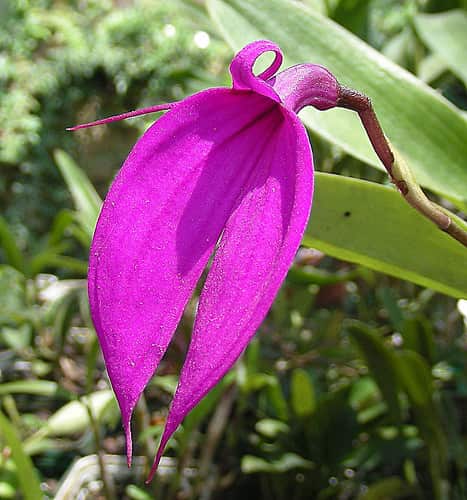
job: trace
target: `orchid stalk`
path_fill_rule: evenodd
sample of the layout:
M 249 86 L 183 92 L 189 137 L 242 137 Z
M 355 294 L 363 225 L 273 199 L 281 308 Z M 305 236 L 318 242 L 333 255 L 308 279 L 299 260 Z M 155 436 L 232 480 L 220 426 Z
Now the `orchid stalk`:
M 104 202 L 91 245 L 88 278 L 90 308 L 105 360 L 109 377 L 121 410 L 129 465 L 132 457 L 131 416 L 140 396 L 164 355 L 185 308 L 211 256 L 213 260 L 201 293 L 191 341 L 149 479 L 155 472 L 167 442 L 187 414 L 225 374 L 242 353 L 266 315 L 291 265 L 308 222 L 313 194 L 313 159 L 307 132 L 296 115 L 305 105 L 325 110 L 338 106 L 350 108 L 359 112 L 374 147 L 389 172 L 393 174 L 394 156 L 367 100 L 357 93 L 341 86 L 327 69 L 313 64 L 300 64 L 277 73 L 282 63 L 282 52 L 273 42 L 262 40 L 247 45 L 233 58 L 230 68 L 233 87 L 207 89 L 179 102 L 159 105 L 70 128 L 75 130 L 157 111 L 167 111 L 137 142 L 115 179 Z M 256 76 L 252 70 L 256 59 L 265 52 L 274 52 L 274 60 L 264 72 Z M 395 179 L 400 191 L 403 179 Z

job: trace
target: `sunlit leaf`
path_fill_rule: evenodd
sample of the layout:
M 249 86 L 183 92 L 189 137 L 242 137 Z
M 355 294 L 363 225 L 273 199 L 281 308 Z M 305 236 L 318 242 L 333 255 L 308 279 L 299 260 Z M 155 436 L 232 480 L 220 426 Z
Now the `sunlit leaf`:
M 219 30 L 234 50 L 238 50 L 247 43 L 259 39 L 271 39 L 281 47 L 285 54 L 285 66 L 306 62 L 311 62 L 323 65 L 333 72 L 342 84 L 355 88 L 371 97 L 383 128 L 393 144 L 405 156 L 419 183 L 454 200 L 463 206 L 467 201 L 467 166 L 465 160 L 467 156 L 467 122 L 459 110 L 422 82 L 331 20 L 298 3 L 285 0 L 273 0 L 254 2 L 247 0 L 208 0 L 209 11 Z M 300 114 L 303 120 L 311 129 L 357 158 L 379 168 L 380 164 L 372 150 L 362 127 L 354 113 L 339 109 L 323 112 L 307 109 Z
M 88 412 L 86 406 L 87 403 L 91 409 L 94 418 L 98 421 L 104 416 L 110 404 L 116 405 L 112 390 L 101 390 L 82 398 L 84 402 L 78 401 L 73 401 L 63 406 L 47 420 L 46 427 L 46 432 L 48 436 L 66 436 L 85 431 L 90 425 Z
M 364 265 L 368 267 L 433 289 L 455 297 L 467 297 L 467 250 L 459 243 L 441 231 L 407 204 L 394 189 L 377 184 L 341 176 L 317 173 L 314 203 L 310 222 L 303 243 L 335 257 Z

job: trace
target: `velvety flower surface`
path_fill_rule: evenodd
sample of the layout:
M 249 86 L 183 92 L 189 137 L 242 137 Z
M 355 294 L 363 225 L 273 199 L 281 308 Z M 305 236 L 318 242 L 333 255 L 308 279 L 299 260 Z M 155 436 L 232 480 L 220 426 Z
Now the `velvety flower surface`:
M 129 463 L 132 451 L 130 421 L 135 405 L 162 358 L 205 266 L 214 253 L 213 261 L 202 290 L 190 345 L 151 474 L 155 471 L 166 443 L 186 415 L 224 375 L 244 350 L 270 308 L 298 248 L 309 217 L 313 190 L 313 162 L 307 134 L 296 114 L 303 106 L 312 105 L 322 110 L 335 106 L 338 98 L 338 83 L 324 67 L 308 64 L 294 66 L 274 76 L 283 61 L 279 48 L 270 41 L 257 41 L 247 46 L 235 56 L 230 67 L 234 87 L 208 89 L 178 102 L 124 115 L 116 119 L 155 110 L 169 109 L 138 141 L 115 179 L 105 200 L 92 243 L 89 268 L 89 294 L 92 317 L 98 334 L 110 379 L 121 409 Z M 253 65 L 258 56 L 271 50 L 276 56 L 269 68 L 258 76 L 253 73 Z

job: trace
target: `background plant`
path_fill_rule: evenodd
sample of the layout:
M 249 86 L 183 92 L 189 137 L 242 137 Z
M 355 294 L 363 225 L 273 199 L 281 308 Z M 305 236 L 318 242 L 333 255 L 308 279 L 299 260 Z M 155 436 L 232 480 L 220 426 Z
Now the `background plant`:
M 465 205 L 465 150 L 461 138 L 466 136 L 465 45 L 466 5 L 463 1 L 328 0 L 248 2 L 240 0 L 197 2 L 9 2 L 1 4 L 0 27 L 1 204 L 0 371 L 1 423 L 0 498 L 53 496 L 72 459 L 96 452 L 123 453 L 122 433 L 88 313 L 85 286 L 87 250 L 103 193 L 132 144 L 153 118 L 134 120 L 73 135 L 64 132 L 65 126 L 144 105 L 177 99 L 207 86 L 228 84 L 226 64 L 233 50 L 252 38 L 267 37 L 279 42 L 290 62 L 326 62 L 343 82 L 370 93 L 390 140 L 402 136 L 401 149 L 431 197 L 462 216 Z M 170 472 L 146 488 L 137 469 L 122 481 L 109 474 L 106 495 L 133 498 L 304 498 L 466 498 L 467 492 L 465 461 L 466 330 L 455 299 L 467 295 L 465 250 L 410 211 L 386 183 L 353 117 L 305 114 L 319 174 L 312 220 L 304 242 L 306 248 L 299 255 L 266 322 L 238 365 L 187 419 L 173 440 L 169 454 L 177 458 L 164 469 Z M 174 343 L 137 414 L 137 454 L 152 456 L 189 339 L 197 297 L 191 301 Z M 406 74 L 397 69 L 398 86 L 371 73 L 387 65 L 387 57 L 417 77 L 406 84 Z M 365 60 L 365 48 L 357 60 L 341 55 L 342 46 L 356 43 L 350 32 L 378 51 Z M 90 497 L 97 497 L 102 484 L 87 486 Z M 448 101 L 440 101 L 422 82 L 427 83 Z M 314 22 L 324 27 L 319 34 L 310 29 Z M 359 67 L 370 73 L 362 80 Z

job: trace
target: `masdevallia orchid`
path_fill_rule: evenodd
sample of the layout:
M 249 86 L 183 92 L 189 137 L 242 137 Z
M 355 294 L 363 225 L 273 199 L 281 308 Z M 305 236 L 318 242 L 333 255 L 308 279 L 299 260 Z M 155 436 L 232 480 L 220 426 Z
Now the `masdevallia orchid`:
M 309 104 L 323 111 L 337 105 L 340 87 L 333 75 L 323 67 L 311 64 L 296 65 L 276 74 L 282 62 L 281 50 L 271 41 L 257 41 L 246 46 L 234 57 L 230 66 L 234 87 L 207 89 L 181 101 L 124 114 L 73 128 L 95 125 L 154 111 L 168 110 L 137 142 L 115 179 L 104 202 L 91 246 L 88 277 L 90 307 L 109 376 L 121 410 L 129 464 L 132 456 L 131 416 L 140 396 L 164 355 L 184 310 L 209 259 L 214 257 L 201 293 L 191 341 L 151 473 L 156 469 L 167 441 L 187 414 L 225 374 L 242 353 L 267 313 L 284 279 L 298 248 L 309 217 L 313 192 L 313 160 L 307 133 L 297 116 L 298 111 Z M 263 73 L 255 75 L 252 67 L 260 55 L 272 51 L 275 59 Z

